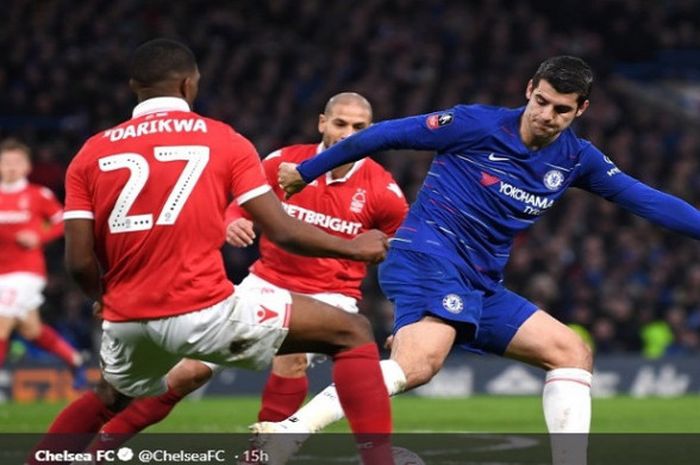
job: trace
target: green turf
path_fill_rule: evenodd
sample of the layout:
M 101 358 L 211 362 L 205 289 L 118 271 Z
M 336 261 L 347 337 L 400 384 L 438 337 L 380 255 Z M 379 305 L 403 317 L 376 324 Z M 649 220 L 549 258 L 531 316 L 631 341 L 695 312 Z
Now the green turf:
M 393 399 L 395 429 L 400 432 L 447 431 L 537 433 L 545 432 L 540 397 L 505 397 L 481 396 L 463 399 L 433 399 L 404 396 Z M 678 398 L 662 399 L 658 398 L 640 399 L 621 397 L 593 400 L 593 432 L 632 432 L 636 433 L 673 432 L 700 433 L 700 422 L 697 417 L 700 410 L 700 396 L 689 396 Z M 147 431 L 158 432 L 246 432 L 246 426 L 255 420 L 259 400 L 249 397 L 226 397 L 183 402 L 161 423 L 153 426 Z M 0 404 L 0 432 L 42 432 L 61 408 L 62 404 L 8 404 Z M 328 431 L 347 431 L 347 424 L 343 421 Z

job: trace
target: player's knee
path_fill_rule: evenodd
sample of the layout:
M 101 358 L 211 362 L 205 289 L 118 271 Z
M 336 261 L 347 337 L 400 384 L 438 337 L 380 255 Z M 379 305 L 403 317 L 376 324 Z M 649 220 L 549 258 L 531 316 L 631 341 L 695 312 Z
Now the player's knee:
M 399 363 L 406 377 L 406 389 L 411 389 L 427 383 L 439 372 L 442 367 L 444 360 L 437 356 L 426 355 L 419 361 Z
M 168 386 L 177 393 L 184 396 L 196 390 L 208 382 L 212 375 L 211 369 L 203 363 L 192 360 L 186 360 L 177 365 L 167 376 Z
M 591 349 L 583 340 L 580 336 L 572 331 L 568 337 L 558 342 L 556 350 L 552 352 L 557 354 L 549 363 L 547 369 L 564 368 L 579 368 L 592 371 L 593 365 L 593 354 Z
M 343 330 L 343 341 L 340 342 L 347 348 L 354 347 L 368 343 L 373 342 L 374 340 L 371 324 L 367 318 L 361 315 L 355 314 L 348 314 L 350 324 Z

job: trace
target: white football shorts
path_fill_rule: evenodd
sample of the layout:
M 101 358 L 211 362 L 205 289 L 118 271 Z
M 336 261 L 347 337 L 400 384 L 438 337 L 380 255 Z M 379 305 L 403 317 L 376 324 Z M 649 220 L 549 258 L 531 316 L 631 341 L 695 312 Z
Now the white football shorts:
M 236 288 L 235 294 L 209 308 L 166 318 L 125 322 L 104 321 L 100 355 L 104 378 L 121 393 L 133 397 L 159 395 L 167 390 L 165 377 L 168 371 L 184 357 L 206 362 L 208 366 L 238 367 L 252 369 L 262 369 L 268 366 L 287 335 L 291 306 L 291 294 L 281 289 L 265 287 Z
M 335 307 L 349 313 L 359 313 L 358 303 L 356 299 L 339 293 L 324 292 L 312 294 L 299 293 Z M 252 273 L 250 273 L 236 288 L 236 290 L 260 287 L 272 287 L 278 289 L 283 289 L 275 285 Z M 310 366 L 326 361 L 328 357 L 324 354 L 307 353 L 307 361 Z M 214 367 L 209 367 L 213 370 L 218 370 Z
M 14 272 L 0 275 L 0 316 L 4 316 L 10 318 L 15 318 L 24 319 L 31 310 L 38 309 L 44 302 L 43 290 L 46 284 L 45 278 L 37 274 L 24 272 Z

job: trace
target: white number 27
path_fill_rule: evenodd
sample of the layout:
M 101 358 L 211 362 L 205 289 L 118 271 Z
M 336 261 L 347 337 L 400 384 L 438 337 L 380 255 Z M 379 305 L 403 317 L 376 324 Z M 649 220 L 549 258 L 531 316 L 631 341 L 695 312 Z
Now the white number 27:
M 109 217 L 108 222 L 111 233 L 121 233 L 148 230 L 153 227 L 153 214 L 127 215 L 148 180 L 150 173 L 148 162 L 142 155 L 135 153 L 120 153 L 98 159 L 100 170 L 105 172 L 128 168 L 130 176 L 118 197 Z M 201 175 L 209 160 L 209 147 L 203 146 L 164 146 L 154 148 L 154 155 L 156 160 L 163 162 L 182 160 L 188 161 L 166 201 L 156 221 L 155 225 L 174 225 L 180 213 Z

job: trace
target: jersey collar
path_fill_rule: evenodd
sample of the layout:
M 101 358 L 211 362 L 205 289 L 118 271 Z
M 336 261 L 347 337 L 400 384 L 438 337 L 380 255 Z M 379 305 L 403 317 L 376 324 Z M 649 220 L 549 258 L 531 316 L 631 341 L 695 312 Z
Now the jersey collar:
M 25 189 L 28 185 L 28 181 L 25 177 L 21 179 L 16 181 L 12 183 L 0 183 L 0 192 L 7 193 L 14 193 L 19 192 Z
M 364 162 L 364 158 L 360 160 L 355 162 L 346 175 L 340 178 L 333 178 L 330 171 L 326 172 L 326 186 L 334 183 L 346 182 L 354 173 L 358 171 Z M 317 146 L 316 155 L 327 149 L 322 142 Z
M 191 111 L 189 105 L 184 99 L 176 97 L 154 97 L 141 102 L 133 109 L 132 118 L 137 118 L 152 113 L 172 111 L 178 111 L 187 112 Z

